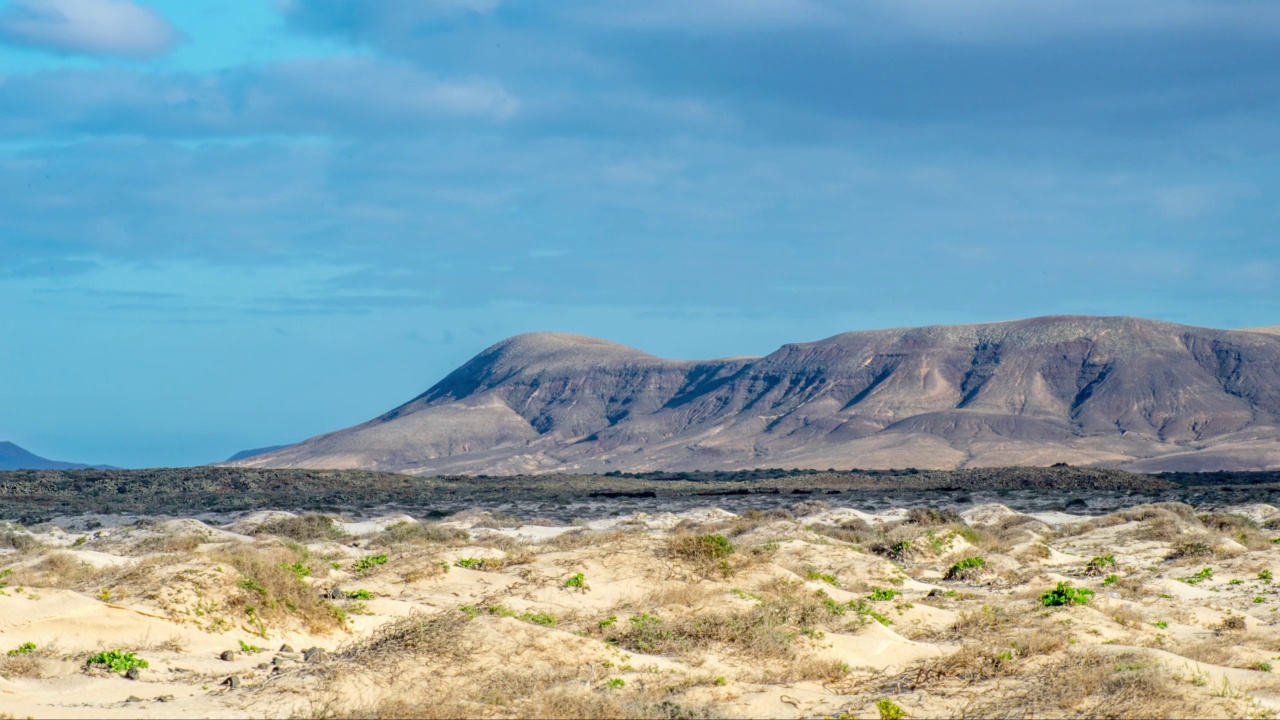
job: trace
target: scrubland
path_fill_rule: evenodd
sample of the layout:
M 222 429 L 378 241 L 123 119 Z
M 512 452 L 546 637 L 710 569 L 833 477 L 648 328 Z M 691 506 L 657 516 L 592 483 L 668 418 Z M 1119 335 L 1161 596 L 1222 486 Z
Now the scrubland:
M 569 717 L 1273 717 L 1280 708 L 1280 595 L 1271 573 L 1280 572 L 1280 509 L 1262 504 L 1196 508 L 1176 502 L 1139 505 L 1092 517 L 1057 511 L 1023 514 L 993 503 L 864 511 L 809 501 L 732 513 L 712 507 L 566 522 L 473 510 L 428 522 L 397 514 L 361 518 L 269 511 L 226 517 L 223 523 L 144 517 L 96 520 L 97 527 L 5 525 L 0 531 L 0 711 L 14 717 L 278 717 L 325 718 Z

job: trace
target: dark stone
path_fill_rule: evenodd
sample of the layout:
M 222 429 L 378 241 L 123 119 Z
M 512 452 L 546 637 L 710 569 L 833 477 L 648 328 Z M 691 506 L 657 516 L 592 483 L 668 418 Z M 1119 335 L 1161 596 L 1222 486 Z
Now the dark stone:
M 158 702 L 166 703 L 174 701 L 175 696 L 170 694 L 171 695 L 166 695 L 158 696 L 154 699 Z
M 313 662 L 318 662 L 324 659 L 326 654 L 324 649 L 319 647 L 313 647 L 303 651 L 303 660 L 308 663 Z
M 229 650 L 221 652 L 220 659 L 224 661 L 234 661 L 236 654 L 234 651 Z
M 125 677 L 130 680 L 137 681 L 140 677 L 140 670 L 136 667 L 132 667 L 127 669 L 125 673 Z
M 225 679 L 222 684 L 227 686 L 231 689 L 235 689 L 241 686 L 241 678 L 237 675 L 232 675 Z
M 131 703 L 142 702 L 142 698 L 135 696 L 130 695 L 125 701 L 127 703 Z
M 279 649 L 280 652 L 292 653 L 296 651 L 288 644 L 283 644 Z

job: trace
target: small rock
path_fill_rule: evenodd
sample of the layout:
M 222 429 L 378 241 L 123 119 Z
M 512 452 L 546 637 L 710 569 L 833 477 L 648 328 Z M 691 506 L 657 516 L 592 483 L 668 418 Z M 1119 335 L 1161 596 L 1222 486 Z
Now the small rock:
M 313 662 L 317 662 L 323 660 L 325 656 L 325 649 L 318 647 L 313 647 L 303 651 L 303 660 L 308 663 Z
M 282 652 L 293 653 L 296 651 L 288 644 L 283 644 L 278 651 Z
M 131 703 L 142 702 L 142 698 L 135 696 L 130 695 L 125 701 L 127 703 Z
M 256 669 L 261 670 L 266 670 L 271 668 L 271 664 L 264 662 L 257 664 Z
M 932 588 L 926 596 L 926 597 L 931 598 L 945 597 L 945 592 L 937 588 Z
M 240 688 L 241 680 L 238 675 L 232 675 L 225 679 L 222 684 L 227 686 L 232 689 Z
M 222 652 L 220 656 L 221 660 L 226 661 L 231 661 L 235 660 L 236 652 L 229 650 Z
M 132 667 L 127 669 L 125 673 L 125 677 L 130 680 L 137 681 L 140 677 L 140 670 L 136 667 Z
M 171 702 L 175 699 L 175 696 L 170 694 L 171 695 L 166 695 L 158 696 L 154 699 L 158 702 L 166 703 Z

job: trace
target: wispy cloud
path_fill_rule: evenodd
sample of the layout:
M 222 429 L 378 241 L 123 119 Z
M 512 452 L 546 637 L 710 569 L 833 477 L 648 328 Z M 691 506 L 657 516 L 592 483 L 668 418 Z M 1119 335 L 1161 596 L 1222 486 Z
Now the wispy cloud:
M 143 59 L 165 54 L 181 40 L 182 36 L 170 22 L 153 10 L 128 0 L 16 0 L 0 13 L 0 42 L 59 53 Z

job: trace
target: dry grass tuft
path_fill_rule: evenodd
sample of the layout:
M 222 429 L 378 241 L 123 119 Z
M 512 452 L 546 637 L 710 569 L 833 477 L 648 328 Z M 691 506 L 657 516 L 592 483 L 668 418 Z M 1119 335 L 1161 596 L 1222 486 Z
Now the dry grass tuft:
M 412 545 L 450 545 L 468 541 L 471 537 L 466 530 L 430 523 L 419 523 L 401 522 L 390 526 L 371 538 L 370 544 L 383 547 L 411 544 Z
M 251 624 L 299 622 L 311 632 L 325 632 L 344 627 L 337 608 L 319 597 L 318 591 L 306 582 L 293 568 L 298 561 L 297 554 L 279 545 L 255 545 L 242 544 L 222 550 L 213 557 L 234 567 L 239 573 L 235 592 L 228 600 L 228 606 L 245 614 Z M 265 632 L 265 626 L 260 625 L 260 630 Z
M 339 540 L 347 536 L 330 516 L 313 513 L 295 517 L 284 517 L 266 522 L 256 527 L 251 533 L 255 536 L 276 536 L 302 543 L 326 540 Z

